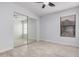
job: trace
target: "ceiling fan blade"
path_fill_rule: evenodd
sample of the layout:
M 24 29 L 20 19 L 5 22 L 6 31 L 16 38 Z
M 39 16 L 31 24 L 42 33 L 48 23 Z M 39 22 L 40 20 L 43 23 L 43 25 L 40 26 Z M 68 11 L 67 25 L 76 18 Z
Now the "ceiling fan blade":
M 52 3 L 50 1 L 48 5 L 52 7 L 56 5 Z
M 44 5 L 43 3 L 42 8 L 45 8 L 45 4 Z

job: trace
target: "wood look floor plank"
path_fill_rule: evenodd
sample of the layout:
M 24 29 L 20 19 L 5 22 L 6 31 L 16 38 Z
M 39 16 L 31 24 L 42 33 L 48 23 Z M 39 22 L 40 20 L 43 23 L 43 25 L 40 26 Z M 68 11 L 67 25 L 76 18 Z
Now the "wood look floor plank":
M 59 44 L 51 43 L 43 41 L 39 41 L 41 42 L 35 42 L 31 44 L 27 45 L 29 46 L 25 45 L 20 47 L 15 48 L 11 50 L 0 54 L 0 57 L 79 57 L 79 48 L 75 47 L 68 46 Z

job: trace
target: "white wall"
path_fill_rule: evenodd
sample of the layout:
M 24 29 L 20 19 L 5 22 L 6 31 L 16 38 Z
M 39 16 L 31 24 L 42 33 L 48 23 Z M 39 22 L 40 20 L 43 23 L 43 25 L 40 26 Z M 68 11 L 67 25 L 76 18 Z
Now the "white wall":
M 74 8 L 62 11 L 51 14 L 43 16 L 42 18 L 41 16 L 40 25 L 40 39 L 43 40 L 44 40 L 57 43 L 69 45 L 78 46 L 79 48 L 79 7 L 75 7 L 77 8 Z M 65 16 L 72 15 L 72 14 L 76 14 L 76 37 L 72 38 L 74 37 L 61 37 L 60 34 L 60 18 L 61 16 Z
M 0 52 L 10 49 L 12 49 L 14 47 L 14 43 L 13 45 L 14 41 L 13 38 L 14 40 L 13 30 L 14 32 L 13 27 L 14 25 L 13 24 L 15 19 L 14 19 L 13 15 L 15 11 L 23 14 L 31 17 L 37 19 L 39 19 L 39 17 L 38 17 L 32 13 L 28 11 L 23 8 L 12 3 L 10 3 L 6 2 L 8 3 L 4 2 L 5 3 L 1 2 L 0 5 Z

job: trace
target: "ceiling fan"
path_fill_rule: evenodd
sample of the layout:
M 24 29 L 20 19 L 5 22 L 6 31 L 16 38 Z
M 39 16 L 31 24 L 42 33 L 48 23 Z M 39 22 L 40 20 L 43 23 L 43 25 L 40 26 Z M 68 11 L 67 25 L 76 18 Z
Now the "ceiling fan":
M 56 5 L 51 2 L 35 2 L 38 3 L 43 3 L 42 8 L 45 8 L 48 4 L 48 6 L 53 7 Z

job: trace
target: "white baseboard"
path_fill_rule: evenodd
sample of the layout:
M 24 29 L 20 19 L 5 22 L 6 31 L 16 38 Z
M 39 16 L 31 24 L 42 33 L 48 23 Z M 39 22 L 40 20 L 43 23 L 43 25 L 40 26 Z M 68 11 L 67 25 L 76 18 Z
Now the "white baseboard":
M 40 39 L 40 40 L 49 42 L 59 44 L 70 46 L 77 47 L 79 47 L 79 45 L 77 44 L 75 44 L 73 43 L 74 44 L 70 43 L 64 42 L 56 41 L 44 40 L 46 39 L 42 40 L 44 39 Z
M 9 49 L 4 49 L 0 50 L 0 53 L 2 53 L 10 50 L 14 48 L 7 48 Z

